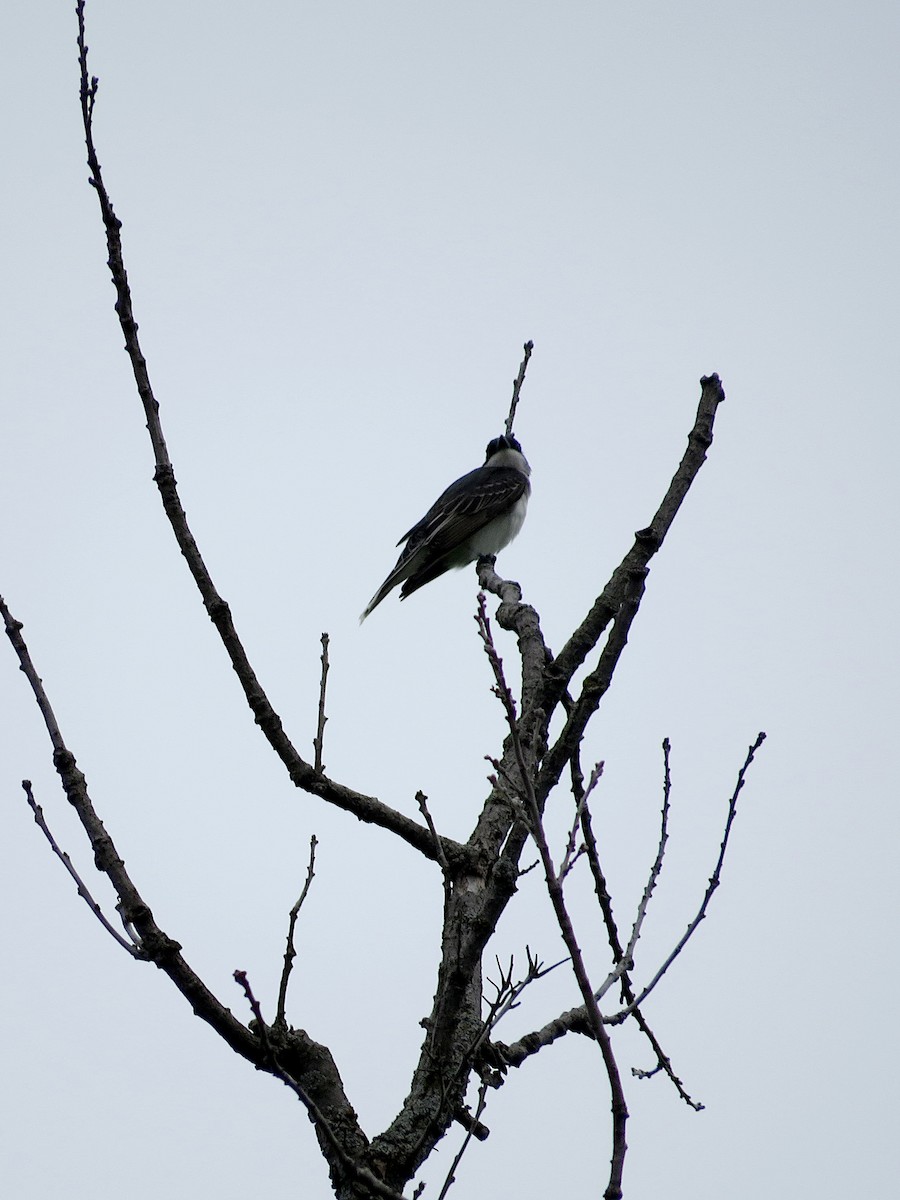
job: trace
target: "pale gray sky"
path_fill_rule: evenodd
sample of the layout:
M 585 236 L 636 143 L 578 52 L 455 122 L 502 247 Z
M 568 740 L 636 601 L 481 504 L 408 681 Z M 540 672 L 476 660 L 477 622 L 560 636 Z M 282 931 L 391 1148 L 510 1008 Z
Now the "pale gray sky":
M 618 678 L 585 749 L 608 764 L 596 807 L 618 912 L 628 918 L 655 850 L 663 736 L 673 739 L 672 845 L 637 961 L 645 979 L 694 913 L 711 870 L 737 768 L 759 728 L 770 734 L 743 796 L 732 854 L 709 917 L 646 1013 L 703 1114 L 690 1113 L 663 1080 L 630 1080 L 626 1200 L 888 1195 L 897 1183 L 898 1039 L 889 1007 L 898 979 L 896 515 L 900 10 L 895 3 L 286 3 L 88 3 L 91 68 L 101 79 L 95 137 L 123 234 L 137 317 L 188 516 L 263 681 L 301 750 L 313 739 L 320 631 L 333 635 L 326 764 L 334 775 L 412 814 L 421 787 L 442 831 L 468 834 L 503 727 L 474 630 L 475 572 L 447 577 L 401 605 L 392 596 L 359 630 L 356 616 L 394 561 L 394 541 L 501 428 L 524 339 L 536 342 L 517 427 L 535 476 L 526 529 L 499 562 L 541 612 L 549 643 L 558 647 L 655 507 L 685 446 L 703 374 L 718 370 L 727 391 L 711 453 L 658 560 Z M 408 850 L 295 792 L 256 731 L 159 509 L 148 442 L 115 317 L 96 200 L 87 184 L 77 98 L 73 3 L 6 5 L 0 391 L 0 589 L 18 617 L 102 816 L 161 924 L 221 998 L 244 1015 L 231 972 L 243 967 L 272 1012 L 288 911 L 302 883 L 310 833 L 319 835 L 319 872 L 301 926 L 290 1017 L 332 1048 L 367 1132 L 378 1133 L 403 1099 L 432 993 L 441 880 Z M 0 1173 L 15 1200 L 330 1196 L 325 1169 L 299 1104 L 220 1045 L 158 972 L 128 961 L 95 923 L 33 825 L 18 783 L 28 775 L 59 838 L 87 873 L 91 860 L 57 785 L 37 713 L 9 648 L 0 653 L 0 907 L 3 929 Z M 464 1161 L 455 1197 L 598 1196 L 608 1163 L 608 1094 L 596 1052 L 574 1039 L 513 1074 L 486 1114 L 493 1134 Z M 554 926 L 534 875 L 504 925 L 496 950 L 556 957 Z M 561 970 L 508 1019 L 508 1041 L 576 1000 Z M 649 1064 L 646 1048 L 627 1030 L 618 1039 L 622 1069 Z

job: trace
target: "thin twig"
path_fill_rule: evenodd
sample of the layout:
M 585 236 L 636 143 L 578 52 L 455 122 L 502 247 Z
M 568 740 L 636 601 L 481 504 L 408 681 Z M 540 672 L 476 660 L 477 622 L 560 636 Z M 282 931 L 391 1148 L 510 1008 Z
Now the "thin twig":
M 670 803 L 671 781 L 669 758 L 670 744 L 667 737 L 662 744 L 664 763 L 663 800 L 659 845 L 648 882 L 641 899 L 629 942 L 625 948 L 614 949 L 615 969 L 598 994 L 598 999 L 617 978 L 621 981 L 622 999 L 629 1004 L 636 999 L 629 973 L 633 967 L 634 953 L 651 895 L 658 881 L 668 836 L 667 828 Z M 666 1054 L 639 1008 L 635 1006 L 632 1015 L 649 1042 L 657 1058 L 657 1066 L 649 1070 L 632 1068 L 632 1075 L 638 1078 L 648 1078 L 662 1070 L 667 1075 L 683 1101 L 696 1111 L 701 1111 L 705 1106 L 690 1096 L 672 1067 L 670 1058 Z M 590 860 L 592 852 L 601 881 L 602 875 L 596 853 L 596 844 L 591 830 L 590 838 L 592 849 L 588 851 Z
M 483 1127 L 480 1120 L 486 1106 L 486 1098 L 489 1085 L 487 1081 L 482 1081 L 479 1088 L 476 1110 L 473 1115 L 471 1127 L 467 1128 L 463 1141 L 450 1166 L 437 1200 L 444 1200 L 456 1178 L 456 1173 L 463 1156 L 471 1142 L 473 1136 L 477 1136 L 476 1130 Z
M 473 1064 L 487 1086 L 498 1087 L 502 1084 L 505 1067 L 502 1062 L 502 1054 L 498 1055 L 494 1045 L 486 1055 L 483 1049 L 489 1045 L 491 1033 L 503 1016 L 518 1006 L 520 996 L 529 984 L 544 977 L 568 960 L 564 959 L 547 967 L 526 947 L 528 969 L 524 978 L 513 982 L 514 959 L 510 958 L 509 968 L 504 969 L 499 960 L 495 959 L 500 978 L 498 983 L 489 982 L 497 994 L 491 1002 L 483 995 L 483 999 L 489 1006 L 478 1035 L 460 1057 L 461 1066 L 457 1078 L 467 1064 Z M 459 1107 L 454 1111 L 453 1119 L 464 1127 L 469 1134 L 480 1141 L 486 1140 L 490 1131 L 465 1108 Z
M 253 993 L 246 972 L 242 970 L 234 970 L 233 977 L 242 989 L 251 1009 L 256 1025 L 255 1031 L 266 1054 L 271 1056 L 272 1050 L 268 1035 L 268 1030 L 262 1015 L 260 1004 Z
M 415 797 L 420 811 L 433 837 L 437 859 L 442 871 L 442 875 L 444 899 L 444 913 L 446 917 L 452 896 L 453 879 L 449 863 L 443 848 L 442 841 L 438 833 L 427 804 L 427 796 L 419 789 Z
M 589 805 L 589 797 L 585 794 L 584 779 L 580 758 L 580 742 L 574 746 L 570 759 L 571 788 L 580 817 L 581 832 L 597 899 L 606 929 L 614 964 L 618 966 L 622 962 L 624 955 L 612 907 L 612 900 L 600 861 L 596 838 L 593 831 L 592 816 Z M 575 702 L 564 693 L 563 705 L 567 713 L 571 712 Z
M 669 738 L 664 738 L 662 745 L 664 760 L 664 772 L 663 799 L 660 828 L 660 836 L 656 856 L 651 868 L 649 877 L 640 901 L 630 937 L 623 955 L 627 971 L 632 969 L 635 950 L 650 899 L 655 888 L 662 868 L 665 850 L 668 839 L 668 820 L 670 805 L 671 782 L 669 756 L 670 752 Z
M 624 958 L 624 953 L 613 913 L 612 902 L 604 872 L 601 865 L 595 836 L 593 831 L 592 814 L 586 800 L 582 806 L 581 829 L 596 896 L 602 913 L 614 962 L 618 964 Z
M 696 1111 L 701 1111 L 705 1106 L 691 1097 L 674 1071 L 671 1061 L 644 1017 L 639 1006 L 646 993 L 636 998 L 629 975 L 636 942 L 635 930 L 639 931 L 649 898 L 661 867 L 662 855 L 667 837 L 667 820 L 671 790 L 669 758 L 670 746 L 667 738 L 663 743 L 664 765 L 664 797 L 659 850 L 651 872 L 651 881 L 645 891 L 632 935 L 627 946 L 622 948 L 612 911 L 611 901 L 599 859 L 588 806 L 583 807 L 582 829 L 596 892 L 606 925 L 615 967 L 595 994 L 599 1000 L 617 979 L 621 981 L 622 997 L 628 1007 L 613 1016 L 603 1018 L 605 1024 L 617 1024 L 631 1015 L 647 1038 L 657 1058 L 657 1065 L 648 1071 L 632 1067 L 632 1075 L 638 1078 L 649 1078 L 662 1071 L 667 1075 L 683 1101 Z M 566 1033 L 572 1031 L 584 1032 L 585 1013 L 583 1008 L 568 1011 L 513 1045 L 504 1048 L 506 1060 L 517 1067 L 529 1056 Z M 578 797 L 582 776 L 577 759 L 572 764 L 573 790 Z M 746 771 L 749 760 L 742 770 Z
M 285 1009 L 288 986 L 295 956 L 294 935 L 297 918 L 308 893 L 315 873 L 315 854 L 318 841 L 314 834 L 310 840 L 310 852 L 306 879 L 301 894 L 289 913 L 289 926 L 287 935 L 283 969 L 279 989 L 275 1025 L 286 1026 Z
M 513 390 L 509 412 L 506 423 L 505 432 L 508 437 L 512 435 L 515 416 L 527 368 L 534 346 L 533 341 L 529 340 L 524 345 L 524 356 L 519 368 L 518 374 L 513 383 Z
M 586 804 L 583 811 L 582 828 L 589 863 L 615 963 L 620 981 L 623 1002 L 630 1004 L 636 999 L 628 971 L 634 950 L 634 944 L 628 952 L 622 948 L 612 910 L 612 903 L 600 862 L 589 809 Z M 696 1111 L 702 1111 L 704 1105 L 692 1098 L 675 1072 L 657 1037 L 647 1022 L 639 1007 L 632 1009 L 632 1016 L 647 1039 L 657 1058 L 657 1066 L 648 1072 L 632 1067 L 632 1076 L 647 1078 L 661 1070 L 665 1072 L 683 1101 Z M 664 813 L 667 813 L 671 786 L 669 763 L 669 744 L 667 739 L 663 742 L 664 762 Z M 573 788 L 580 772 L 573 766 Z
M 731 829 L 737 812 L 737 801 L 744 784 L 746 774 L 755 757 L 766 738 L 766 733 L 761 731 L 753 744 L 749 747 L 747 756 L 739 771 L 736 785 L 730 801 L 722 840 L 716 864 L 698 911 L 678 943 L 648 984 L 640 993 L 634 1002 L 620 1012 L 606 1020 L 610 1023 L 619 1023 L 632 1013 L 635 1008 L 641 1004 L 654 989 L 683 949 L 704 918 L 713 894 L 719 885 Z
M 583 811 L 590 795 L 597 785 L 604 769 L 603 761 L 597 763 L 592 772 L 587 788 L 576 802 L 576 809 L 569 835 L 563 859 L 558 870 L 559 877 L 563 881 L 578 859 L 587 850 L 584 844 L 576 850 L 576 835 L 582 820 Z
M 481 1046 L 502 1018 L 515 1008 L 519 1007 L 521 995 L 529 984 L 544 977 L 566 962 L 568 958 L 561 959 L 547 968 L 530 950 L 526 944 L 527 973 L 520 979 L 513 981 L 514 959 L 510 957 L 509 967 L 504 970 L 498 958 L 495 959 L 499 976 L 498 982 L 486 981 L 497 991 L 493 1001 L 489 1001 L 488 1013 L 484 1022 L 484 1028 L 477 1044 Z
M 442 840 L 436 829 L 434 822 L 427 805 L 427 796 L 419 789 L 415 797 L 418 806 L 434 839 L 436 858 L 446 877 L 450 876 L 450 867 L 443 848 Z
M 317 734 L 313 741 L 315 757 L 314 762 L 314 768 L 317 773 L 323 773 L 325 769 L 322 757 L 323 751 L 324 730 L 327 718 L 325 711 L 326 693 L 326 685 L 329 666 L 328 650 L 329 642 L 329 636 L 327 632 L 323 632 L 321 636 L 322 652 L 317 728 Z
M 102 925 L 118 944 L 134 957 L 141 959 L 145 956 L 138 943 L 134 944 L 122 936 L 109 921 L 72 864 L 69 854 L 61 850 L 47 824 L 41 807 L 34 799 L 31 781 L 23 779 L 22 786 L 34 816 L 34 820 L 45 836 L 52 850 L 61 861 L 76 884 L 78 893 L 83 899 Z

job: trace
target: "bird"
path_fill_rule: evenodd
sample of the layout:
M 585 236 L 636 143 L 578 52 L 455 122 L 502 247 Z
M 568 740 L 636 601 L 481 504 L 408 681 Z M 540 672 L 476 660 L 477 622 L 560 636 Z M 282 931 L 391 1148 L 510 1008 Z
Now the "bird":
M 459 478 L 445 490 L 420 521 L 398 540 L 397 546 L 406 543 L 394 567 L 359 617 L 361 624 L 396 586 L 403 584 L 399 595 L 402 600 L 452 568 L 460 568 L 484 556 L 494 556 L 514 539 L 522 527 L 531 490 L 530 477 L 531 469 L 516 438 L 510 434 L 504 434 L 488 442 L 484 464 Z

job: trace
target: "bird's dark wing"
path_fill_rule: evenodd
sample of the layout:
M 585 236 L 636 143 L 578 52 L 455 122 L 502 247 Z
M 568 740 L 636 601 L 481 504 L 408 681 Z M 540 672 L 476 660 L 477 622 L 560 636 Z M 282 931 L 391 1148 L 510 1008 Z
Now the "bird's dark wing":
M 425 554 L 420 564 L 415 567 L 413 573 L 406 578 L 400 589 L 400 596 L 403 600 L 419 589 L 447 572 L 454 565 L 450 559 L 450 555 L 448 553 L 434 557 Z
M 480 467 L 465 475 L 449 486 L 418 523 L 399 539 L 397 545 L 407 542 L 400 561 L 427 545 L 437 558 L 454 549 L 474 533 L 510 509 L 528 488 L 528 478 L 512 467 L 485 468 Z

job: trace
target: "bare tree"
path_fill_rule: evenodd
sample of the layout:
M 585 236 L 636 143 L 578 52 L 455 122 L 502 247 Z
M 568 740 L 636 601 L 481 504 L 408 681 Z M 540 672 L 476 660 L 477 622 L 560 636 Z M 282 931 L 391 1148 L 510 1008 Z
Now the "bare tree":
M 98 162 L 92 122 L 99 81 L 89 75 L 83 0 L 77 2 L 82 113 L 91 183 L 99 199 L 118 314 L 155 456 L 155 479 L 169 523 L 257 724 L 296 787 L 369 823 L 381 826 L 435 866 L 435 881 L 443 890 L 443 917 L 435 998 L 406 1099 L 390 1126 L 372 1138 L 363 1131 L 330 1050 L 287 1020 L 287 1002 L 294 955 L 294 925 L 314 877 L 316 840 L 311 840 L 306 883 L 290 915 L 280 986 L 273 1012 L 267 1012 L 244 971 L 234 971 L 247 1005 L 247 1023 L 241 1022 L 190 967 L 177 940 L 157 926 L 149 900 L 139 893 L 95 808 L 84 776 L 66 742 L 17 621 L 0 599 L 6 630 L 46 725 L 62 786 L 87 835 L 98 871 L 107 875 L 115 890 L 122 932 L 102 910 L 52 834 L 27 780 L 22 785 L 40 828 L 78 885 L 78 891 L 118 945 L 137 960 L 155 963 L 232 1050 L 291 1089 L 309 1116 L 339 1200 L 401 1196 L 454 1122 L 466 1131 L 439 1195 L 447 1195 L 463 1152 L 489 1133 L 484 1121 L 489 1096 L 503 1085 L 507 1073 L 574 1032 L 597 1044 L 612 1111 L 611 1162 L 604 1197 L 621 1197 L 628 1111 L 613 1039 L 616 1026 L 633 1020 L 648 1041 L 655 1064 L 641 1075 L 667 1075 L 681 1100 L 696 1109 L 641 1008 L 698 927 L 717 888 L 745 775 L 765 736 L 761 732 L 750 747 L 728 802 L 720 851 L 697 911 L 669 955 L 641 982 L 634 973 L 635 950 L 667 846 L 670 794 L 669 743 L 663 742 L 662 808 L 658 848 L 628 936 L 617 925 L 593 826 L 590 801 L 603 769 L 594 765 L 586 782 L 580 755 L 585 733 L 611 684 L 643 595 L 651 560 L 659 550 L 711 446 L 715 414 L 725 395 L 717 375 L 706 376 L 686 450 L 657 510 L 558 654 L 547 647 L 537 611 L 523 600 L 519 584 L 499 577 L 490 558 L 476 564 L 481 594 L 476 620 L 507 729 L 478 819 L 465 843 L 440 834 L 420 791 L 421 822 L 328 776 L 323 763 L 329 635 L 323 634 L 318 716 L 313 763 L 298 753 L 247 657 L 228 605 L 217 590 L 186 520 L 137 330 L 117 219 Z M 582 1003 L 509 1045 L 496 1038 L 497 1022 L 520 1003 L 526 987 L 552 970 L 529 951 L 524 968 L 497 963 L 497 978 L 487 983 L 484 971 L 498 922 L 515 897 L 528 843 L 534 846 Z M 610 964 L 604 980 L 591 979 L 566 898 L 566 882 L 577 867 L 589 871 L 609 944 Z M 554 853 L 544 828 L 543 813 L 553 791 L 566 783 L 571 792 L 571 828 L 564 848 Z M 521 693 L 514 697 L 496 646 L 484 592 L 498 599 L 495 624 L 515 636 L 521 673 Z M 513 389 L 507 432 L 511 430 L 533 346 L 528 343 Z

